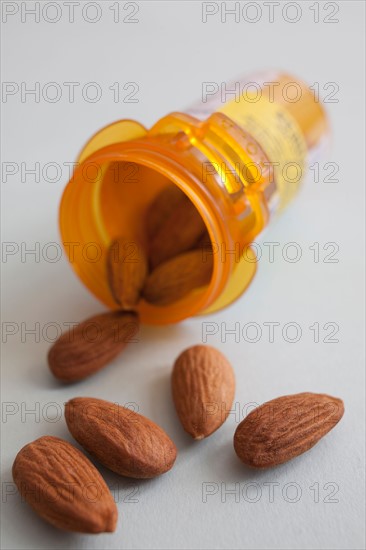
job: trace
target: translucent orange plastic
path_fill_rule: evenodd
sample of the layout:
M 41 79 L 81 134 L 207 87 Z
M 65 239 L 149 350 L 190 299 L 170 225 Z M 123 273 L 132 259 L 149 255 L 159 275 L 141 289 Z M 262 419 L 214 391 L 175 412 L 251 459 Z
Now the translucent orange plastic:
M 139 311 L 142 322 L 153 324 L 165 324 L 179 321 L 196 314 L 213 312 L 230 304 L 242 294 L 252 280 L 256 270 L 256 257 L 249 245 L 267 224 L 272 213 L 294 194 L 283 179 L 278 167 L 273 169 L 277 156 L 291 168 L 292 155 L 299 156 L 318 146 L 327 132 L 327 120 L 323 109 L 305 84 L 287 75 L 281 75 L 273 97 L 268 97 L 265 86 L 260 102 L 230 101 L 221 105 L 204 121 L 184 113 L 173 113 L 161 119 L 149 131 L 135 121 L 122 120 L 106 127 L 93 136 L 81 152 L 72 178 L 65 189 L 60 206 L 60 227 L 63 242 L 71 264 L 85 285 L 108 307 L 116 308 L 107 284 L 105 257 L 110 241 L 120 235 L 128 235 L 145 243 L 144 221 L 147 209 L 158 192 L 168 185 L 178 185 L 195 205 L 205 222 L 213 244 L 214 269 L 210 284 L 206 288 L 197 289 L 173 305 L 157 307 L 141 301 Z M 284 99 L 283 89 L 290 82 L 296 82 L 302 89 L 301 99 L 292 103 Z M 268 132 L 262 126 L 268 122 Z

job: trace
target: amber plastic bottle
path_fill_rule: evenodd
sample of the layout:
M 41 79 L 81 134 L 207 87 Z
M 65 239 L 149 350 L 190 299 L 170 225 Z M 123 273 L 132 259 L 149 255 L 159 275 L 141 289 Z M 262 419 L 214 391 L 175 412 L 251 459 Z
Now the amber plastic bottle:
M 185 113 L 176 112 L 162 118 L 149 131 L 133 120 L 121 120 L 106 127 L 93 136 L 81 152 L 72 178 L 65 189 L 60 206 L 60 224 L 62 239 L 71 263 L 81 280 L 107 307 L 116 308 L 107 285 L 105 253 L 112 239 L 120 235 L 132 235 L 141 241 L 145 240 L 144 223 L 145 213 L 157 193 L 165 186 L 174 184 L 180 187 L 196 206 L 205 221 L 213 246 L 214 267 L 210 285 L 196 290 L 172 305 L 157 308 L 141 300 L 139 310 L 142 322 L 153 324 L 165 324 L 179 321 L 193 315 L 214 312 L 230 304 L 242 294 L 252 279 L 256 269 L 256 259 L 250 244 L 268 223 L 272 215 L 283 208 L 295 194 L 304 176 L 310 155 L 321 148 L 328 134 L 328 125 L 323 107 L 310 88 L 298 79 L 283 73 L 267 73 L 236 82 L 219 91 L 205 103 L 199 103 Z M 235 89 L 239 92 L 234 96 L 226 91 Z

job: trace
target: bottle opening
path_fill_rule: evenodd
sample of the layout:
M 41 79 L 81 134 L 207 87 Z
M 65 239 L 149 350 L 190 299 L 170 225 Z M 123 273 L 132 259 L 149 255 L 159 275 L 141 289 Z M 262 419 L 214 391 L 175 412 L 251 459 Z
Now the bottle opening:
M 143 322 L 151 324 L 165 324 L 179 321 L 195 314 L 210 306 L 219 293 L 229 266 L 221 263 L 218 256 L 213 253 L 209 243 L 222 241 L 223 237 L 205 200 L 197 191 L 195 183 L 190 175 L 167 165 L 166 158 L 163 166 L 149 155 L 144 159 L 141 150 L 128 154 L 120 149 L 117 155 L 111 152 L 109 146 L 94 155 L 89 156 L 76 170 L 65 191 L 62 201 L 60 219 L 61 231 L 65 248 L 71 263 L 79 276 L 91 291 L 109 308 L 117 309 L 118 305 L 114 302 L 108 285 L 106 273 L 106 257 L 107 251 L 113 240 L 119 237 L 126 237 L 133 242 L 141 243 L 149 255 L 152 246 L 147 225 L 157 197 L 164 192 L 176 189 L 191 204 L 202 222 L 203 230 L 191 247 L 183 252 L 196 251 L 202 263 L 199 269 L 206 271 L 205 285 L 198 276 L 197 286 L 170 303 L 156 305 L 143 298 L 137 308 Z M 160 268 L 163 262 L 155 266 L 150 256 L 150 266 L 152 270 Z M 188 227 L 179 227 L 180 222 L 177 218 L 177 228 L 180 232 L 187 231 Z M 208 263 L 211 263 L 211 276 L 207 277 Z M 161 245 L 164 246 L 164 233 L 160 233 Z M 133 245 L 130 252 L 133 261 Z M 160 244 L 155 242 L 155 249 Z M 186 269 L 185 261 L 182 269 Z

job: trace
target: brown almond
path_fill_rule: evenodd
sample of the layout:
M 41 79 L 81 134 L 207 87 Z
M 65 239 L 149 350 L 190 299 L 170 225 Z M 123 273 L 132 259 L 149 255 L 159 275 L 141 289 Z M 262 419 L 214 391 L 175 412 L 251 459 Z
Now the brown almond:
M 105 366 L 119 354 L 138 331 L 138 315 L 132 312 L 125 312 L 115 311 L 93 316 L 61 335 L 49 351 L 48 356 L 49 368 L 56 378 L 65 382 L 75 382 L 93 374 Z
M 175 256 L 193 248 L 197 242 L 206 231 L 206 227 L 200 214 L 192 202 L 184 194 L 184 198 L 177 203 L 171 210 L 167 218 L 161 224 L 156 232 L 151 239 L 150 244 L 149 256 L 151 265 L 153 268 Z
M 210 346 L 196 345 L 182 352 L 175 362 L 172 375 L 172 388 L 174 404 L 183 427 L 194 439 L 202 439 L 212 434 L 225 422 L 230 410 L 235 396 L 235 378 L 233 370 L 229 362 L 220 351 Z
M 90 398 L 75 398 L 66 403 L 65 410 L 65 416 L 68 427 L 74 438 L 92 455 L 108 468 L 121 475 L 136 478 L 152 478 L 166 472 L 171 469 L 175 461 L 177 452 L 175 445 L 164 431 L 152 421 L 141 415 L 127 408 L 100 399 Z
M 211 278 L 213 267 L 213 256 L 210 254 L 203 254 L 201 250 L 194 250 L 189 252 L 179 255 L 165 262 L 154 269 L 147 279 L 143 291 L 143 295 L 146 301 L 157 306 L 169 305 L 177 301 L 194 289 L 208 284 Z
M 170 214 L 179 203 L 181 201 L 186 199 L 186 195 L 175 185 L 169 185 L 158 193 L 147 210 L 146 217 L 146 228 L 149 238 L 152 238 L 157 232 L 169 216 Z
M 339 422 L 344 412 L 343 400 L 325 394 L 299 393 L 299 394 L 283 396 L 270 401 L 253 410 L 238 426 L 234 436 L 234 446 L 236 454 L 246 465 L 257 468 L 266 468 L 278 465 L 288 461 L 310 449 Z
M 56 437 L 44 436 L 23 447 L 16 456 L 12 471 L 14 481 L 21 495 L 27 502 L 42 518 L 58 528 L 64 530 L 85 533 L 91 533 L 114 532 L 116 525 L 118 513 L 112 496 L 105 482 L 93 464 L 78 450 L 67 442 Z
M 137 305 L 139 301 L 141 292 L 148 272 L 148 264 L 144 249 L 136 240 L 121 237 L 114 240 L 108 250 L 107 255 L 107 277 L 112 296 L 117 304 L 124 310 L 133 310 Z

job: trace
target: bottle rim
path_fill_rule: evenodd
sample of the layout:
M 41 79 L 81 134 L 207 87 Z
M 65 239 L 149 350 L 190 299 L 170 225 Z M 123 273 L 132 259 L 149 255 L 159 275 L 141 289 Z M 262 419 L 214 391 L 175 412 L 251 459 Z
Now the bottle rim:
M 75 210 L 80 200 L 77 187 L 83 184 L 83 172 L 88 163 L 100 166 L 108 166 L 113 162 L 127 162 L 141 165 L 156 171 L 181 189 L 194 204 L 202 217 L 213 243 L 230 243 L 230 234 L 217 204 L 207 188 L 197 175 L 193 174 L 180 160 L 178 155 L 172 156 L 171 151 L 168 153 L 163 143 L 152 143 L 147 139 L 141 138 L 136 140 L 114 143 L 98 149 L 86 158 L 76 167 L 73 175 L 66 187 L 62 197 L 59 214 L 59 226 L 63 243 L 75 240 L 75 225 L 71 228 L 70 217 L 76 214 Z M 213 273 L 209 284 L 199 292 L 190 294 L 188 299 L 183 299 L 170 306 L 158 307 L 147 304 L 143 301 L 137 309 L 140 313 L 141 321 L 147 324 L 170 324 L 198 314 L 202 311 L 207 309 L 213 304 L 227 284 L 231 273 L 232 267 L 230 259 L 224 262 L 220 261 L 219 254 L 213 254 Z M 118 309 L 106 288 L 107 282 L 97 284 L 94 277 L 86 273 L 87 265 L 73 263 L 66 249 L 72 265 L 77 274 L 95 296 L 111 309 Z M 82 229 L 79 223 L 79 237 L 82 238 Z

